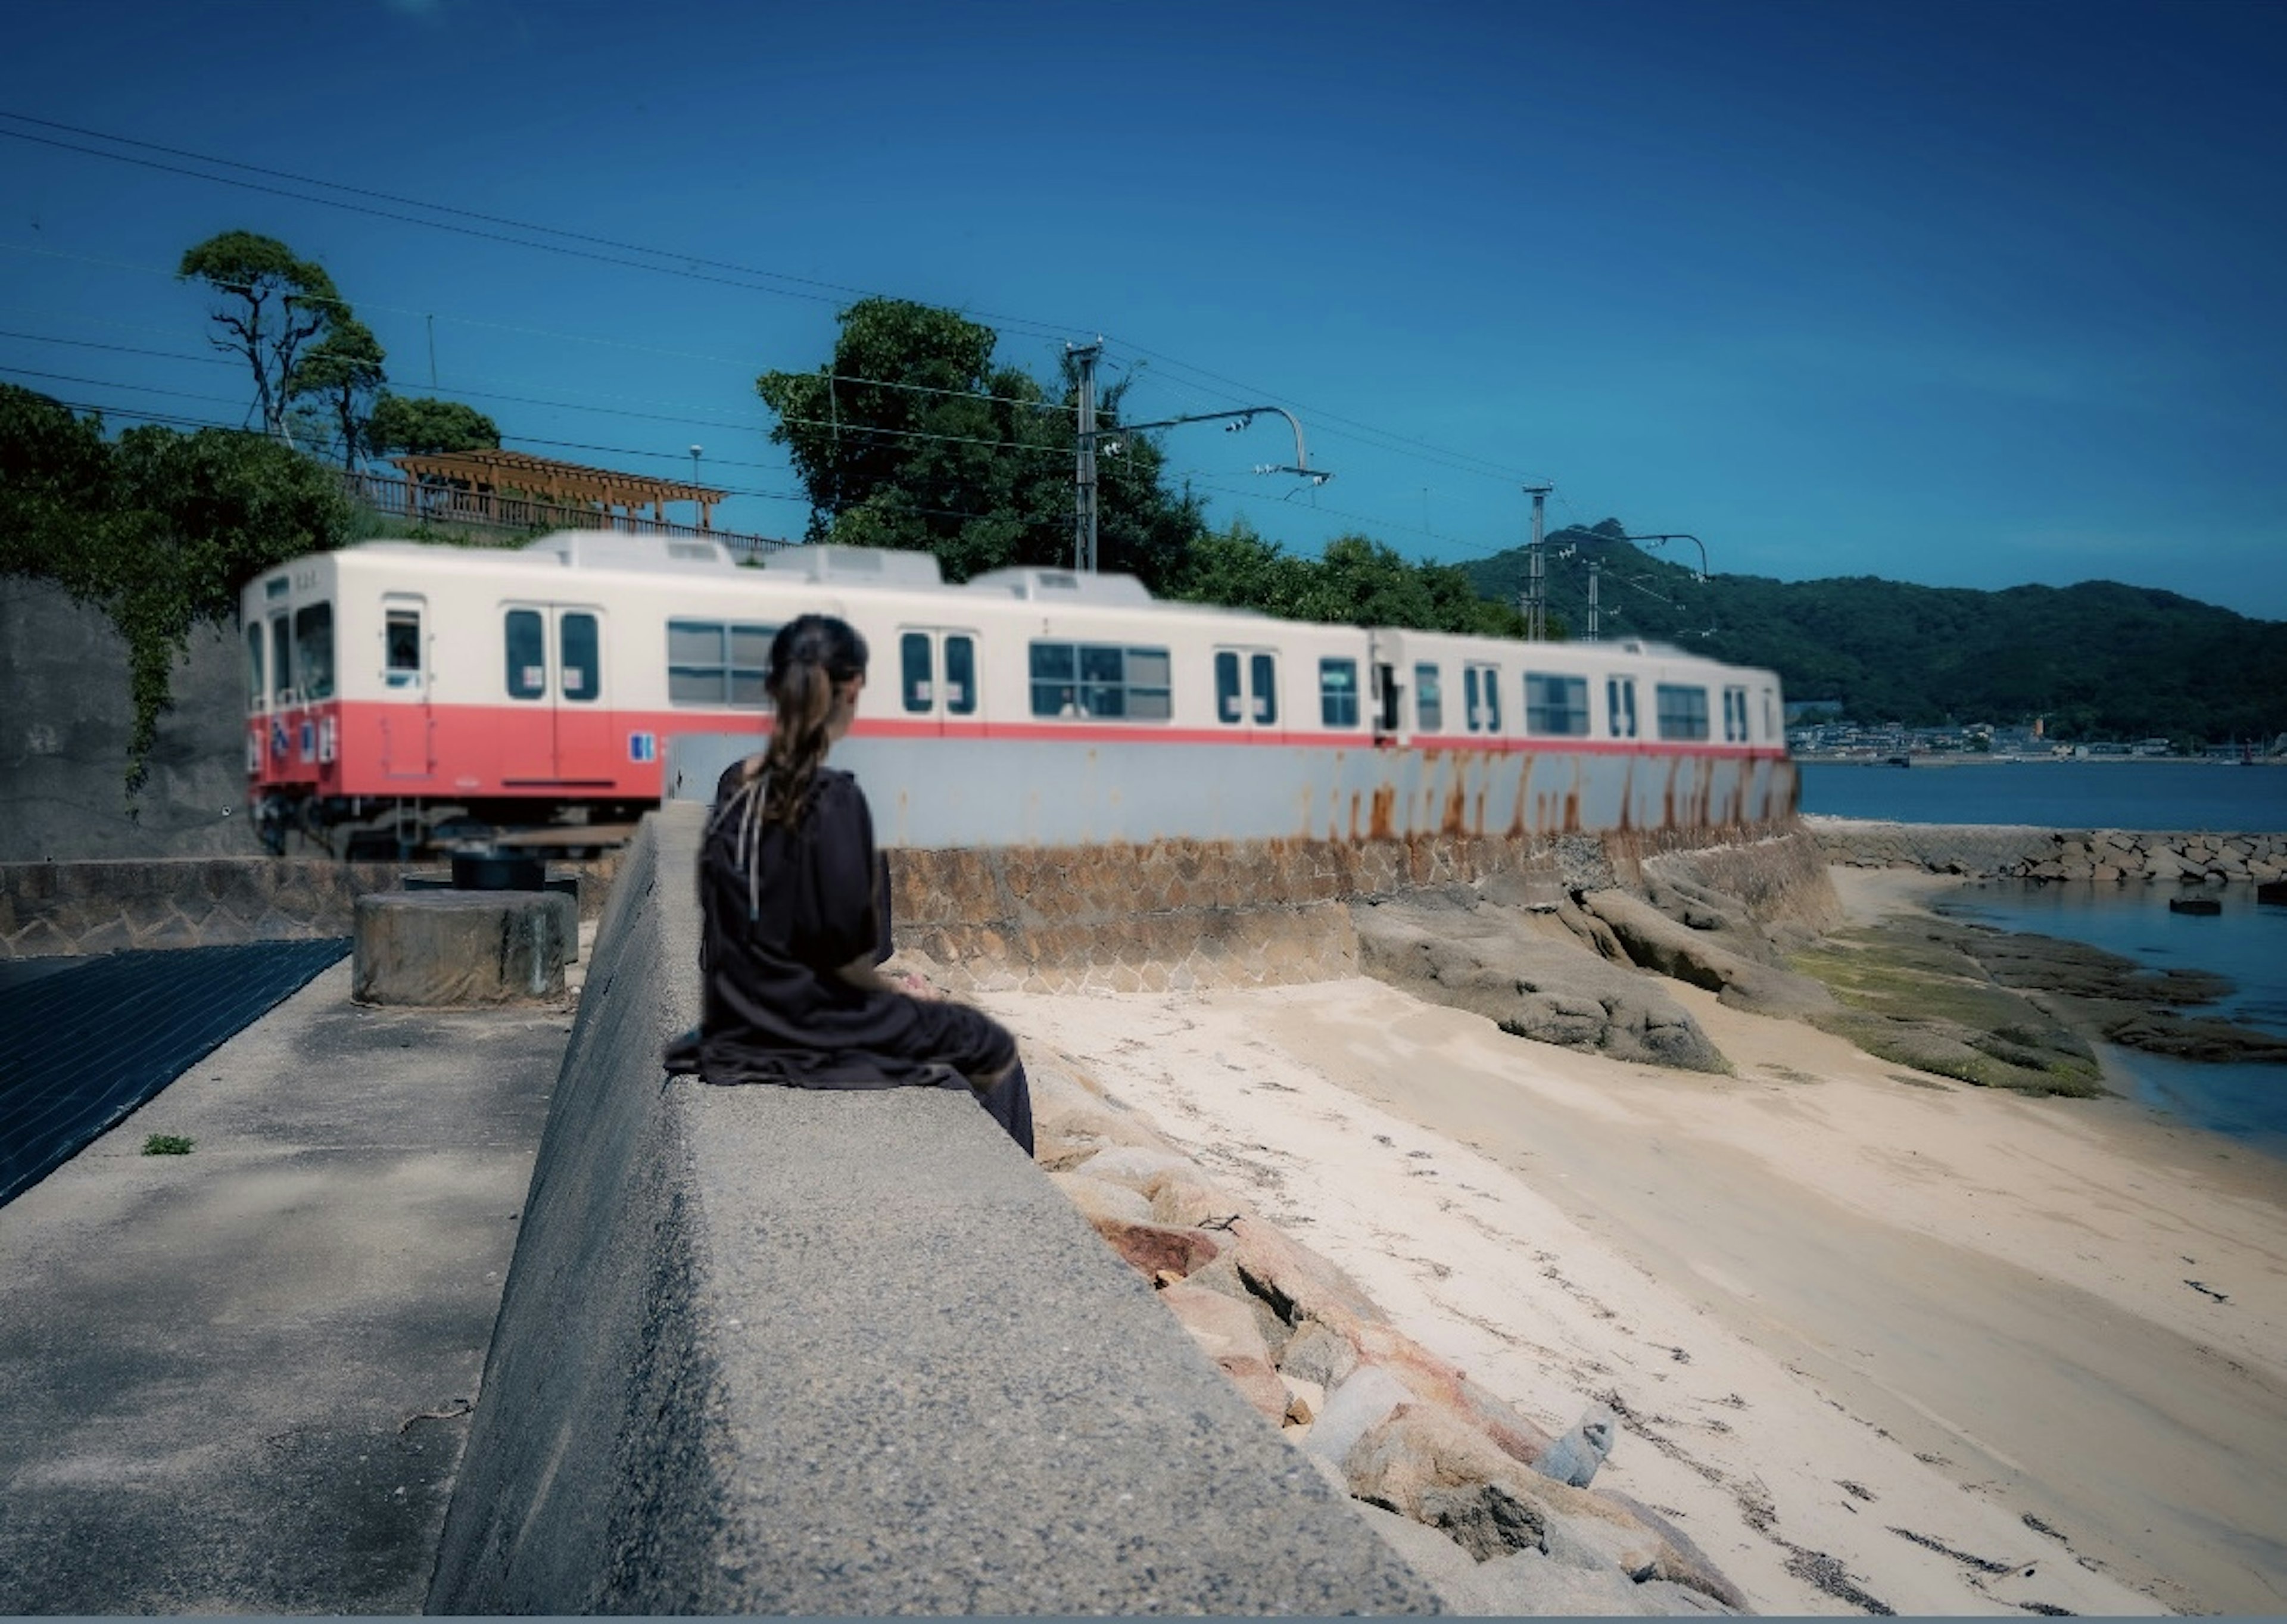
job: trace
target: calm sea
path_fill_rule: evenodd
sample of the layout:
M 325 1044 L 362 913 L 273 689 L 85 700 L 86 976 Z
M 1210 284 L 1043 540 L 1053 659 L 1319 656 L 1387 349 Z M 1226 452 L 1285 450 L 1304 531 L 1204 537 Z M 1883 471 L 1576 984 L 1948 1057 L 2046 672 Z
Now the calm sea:
M 1804 764 L 1801 808 L 1806 812 L 1910 822 L 2022 824 L 2054 828 L 2267 832 L 2287 830 L 2287 769 L 2191 764 L 2102 762 L 1901 769 Z M 2287 907 L 2256 904 L 2251 886 L 2224 888 L 2220 917 L 2173 915 L 2165 905 L 2175 886 L 1977 882 L 1936 901 L 1941 912 L 2007 930 L 2030 931 L 2087 942 L 2154 966 L 2206 969 L 2228 976 L 2237 989 L 2222 1009 L 2235 1018 L 2287 1037 Z M 2287 1156 L 2287 1066 L 2197 1065 L 2107 1047 L 2102 1057 L 2112 1085 L 2146 1105 L 2277 1155 Z
M 2287 766 L 2133 761 L 2031 762 L 1906 768 L 1811 762 L 1800 764 L 1802 812 L 1808 813 L 1919 823 L 2008 824 L 2052 828 L 2232 832 L 2287 832 Z

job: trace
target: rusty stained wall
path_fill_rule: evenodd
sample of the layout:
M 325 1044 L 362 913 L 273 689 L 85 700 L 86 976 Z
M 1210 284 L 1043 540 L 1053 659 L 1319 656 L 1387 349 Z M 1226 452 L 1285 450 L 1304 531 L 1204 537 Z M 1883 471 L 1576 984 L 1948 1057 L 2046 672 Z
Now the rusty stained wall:
M 1554 901 L 1565 888 L 1641 883 L 1643 862 L 1666 854 L 1800 836 L 1791 820 L 1777 824 L 1624 832 L 1598 836 L 1420 836 L 1400 840 L 1168 840 L 1085 846 L 894 850 L 889 852 L 899 954 L 952 989 L 1055 991 L 1095 987 L 1116 991 L 1302 983 L 1357 974 L 1357 944 L 1349 909 L 1352 901 L 1515 875 Z

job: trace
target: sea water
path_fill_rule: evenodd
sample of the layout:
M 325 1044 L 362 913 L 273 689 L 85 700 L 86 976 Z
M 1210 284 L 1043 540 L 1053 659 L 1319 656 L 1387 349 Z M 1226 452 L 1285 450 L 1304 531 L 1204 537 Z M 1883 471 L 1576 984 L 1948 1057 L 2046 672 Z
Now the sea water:
M 2287 765 L 2155 761 L 2052 761 L 2025 760 L 1910 768 L 1815 762 L 1800 764 L 1800 810 L 1806 813 L 1914 823 L 2025 825 L 2056 828 L 2267 833 L 2287 831 Z
M 2156 969 L 2201 969 L 2227 976 L 2236 990 L 2219 1004 L 2187 1007 L 2188 1016 L 2220 1015 L 2287 1039 L 2287 906 L 2258 904 L 2251 886 L 2200 887 L 2197 894 L 2217 897 L 2224 911 L 2213 916 L 2172 914 L 2166 902 L 2183 890 L 2173 884 L 1985 881 L 1935 900 L 1943 915 L 2014 931 L 2028 931 L 2088 943 Z M 2196 1063 L 2108 1045 L 2101 1055 L 2111 1081 L 2141 1103 L 2280 1155 L 2287 1155 L 2287 1065 Z
M 1809 763 L 1801 767 L 1804 812 L 1903 822 L 2027 825 L 2061 828 L 2263 833 L 2287 830 L 2287 768 L 2171 762 L 2031 762 L 1907 769 Z M 1935 900 L 1939 912 L 2005 930 L 2034 932 L 2088 943 L 2153 967 L 2206 970 L 2228 977 L 2236 990 L 2220 1005 L 2188 1009 L 2187 1014 L 2219 1013 L 2287 1038 L 2287 906 L 2257 904 L 2252 885 L 2194 888 L 2222 902 L 2220 916 L 2175 915 L 2166 902 L 2186 890 L 2175 883 L 1976 882 Z M 2287 1065 L 2201 1064 L 2106 1046 L 2101 1056 L 2113 1085 L 2149 1106 L 2280 1155 L 2287 1155 Z

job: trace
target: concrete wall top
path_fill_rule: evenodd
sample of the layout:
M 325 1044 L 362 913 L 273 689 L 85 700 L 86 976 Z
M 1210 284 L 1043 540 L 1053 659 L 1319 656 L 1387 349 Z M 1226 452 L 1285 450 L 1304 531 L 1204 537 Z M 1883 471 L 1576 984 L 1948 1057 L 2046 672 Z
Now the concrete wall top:
M 1057 1192 L 964 1094 L 910 1089 L 863 1093 L 715 1088 L 661 1074 L 661 1046 L 698 1018 L 694 864 L 701 808 L 672 804 L 645 820 L 615 886 L 554 1101 L 431 1592 L 431 1612 L 894 1613 L 1435 1612 L 1433 1596 L 1240 1397 Z

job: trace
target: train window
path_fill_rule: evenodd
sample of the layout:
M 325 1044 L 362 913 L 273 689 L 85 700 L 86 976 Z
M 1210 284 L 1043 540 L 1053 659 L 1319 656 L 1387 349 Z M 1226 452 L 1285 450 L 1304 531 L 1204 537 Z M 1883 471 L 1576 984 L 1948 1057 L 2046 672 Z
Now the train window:
M 561 662 L 563 699 L 572 702 L 593 702 L 600 693 L 600 639 L 597 618 L 586 612 L 565 612 L 559 623 L 559 654 Z
M 1422 732 L 1442 732 L 1442 701 L 1440 669 L 1436 663 L 1423 662 L 1415 665 L 1416 720 L 1417 730 Z
M 525 609 L 509 610 L 504 618 L 505 675 L 509 696 L 517 699 L 543 698 L 547 686 L 543 619 L 538 611 Z
M 384 672 L 387 685 L 395 688 L 417 684 L 422 667 L 420 612 L 417 608 L 391 608 L 386 611 L 384 629 Z
M 1727 686 L 1723 691 L 1724 716 L 1724 739 L 1730 742 L 1745 741 L 1750 736 L 1748 703 L 1746 691 L 1744 686 Z
M 948 635 L 944 641 L 946 708 L 950 715 L 971 715 L 977 707 L 974 638 L 966 635 Z
M 1664 740 L 1706 740 L 1710 734 L 1707 694 L 1704 687 L 1661 684 L 1656 686 L 1658 736 Z
M 904 708 L 907 712 L 929 712 L 934 703 L 933 656 L 930 636 L 923 632 L 906 632 L 900 638 L 902 687 Z
M 1237 652 L 1221 651 L 1215 655 L 1215 667 L 1217 720 L 1228 724 L 1235 724 L 1243 720 L 1240 659 Z
M 1587 736 L 1590 730 L 1587 678 L 1574 676 L 1527 672 L 1524 678 L 1527 732 L 1535 733 L 1578 737 Z
M 1777 739 L 1779 735 L 1777 709 L 1773 690 L 1766 686 L 1761 692 L 1764 728 L 1763 736 L 1767 739 Z
M 769 647 L 778 630 L 771 625 L 672 620 L 667 625 L 669 695 L 670 705 L 769 709 L 766 678 Z
M 1171 716 L 1170 657 L 1167 649 L 1041 642 L 1031 644 L 1032 711 L 1035 717 L 1081 717 L 1164 721 Z
M 282 613 L 271 618 L 272 648 L 271 670 L 273 702 L 281 706 L 291 702 L 291 636 L 289 618 Z
M 1260 725 L 1274 725 L 1278 719 L 1276 692 L 1276 656 L 1266 653 L 1257 653 L 1251 656 L 1251 675 L 1255 723 Z
M 1634 681 L 1632 677 L 1608 677 L 1607 686 L 1608 732 L 1615 738 L 1635 738 L 1638 732 Z
M 1321 658 L 1320 664 L 1322 724 L 1328 728 L 1354 728 L 1358 725 L 1359 708 L 1357 662 L 1351 659 Z
M 1500 731 L 1499 671 L 1493 665 L 1465 665 L 1465 698 L 1468 731 L 1496 733 Z
M 1076 654 L 1072 645 L 1034 642 L 1031 646 L 1032 712 L 1036 717 L 1074 716 L 1080 714 L 1075 682 Z
M 264 664 L 264 633 L 261 622 L 257 621 L 246 628 L 249 681 L 248 700 L 249 709 L 260 709 L 265 691 Z
M 295 614 L 295 640 L 297 658 L 297 686 L 304 702 L 329 699 L 334 693 L 333 622 L 330 604 L 321 603 L 304 606 Z

